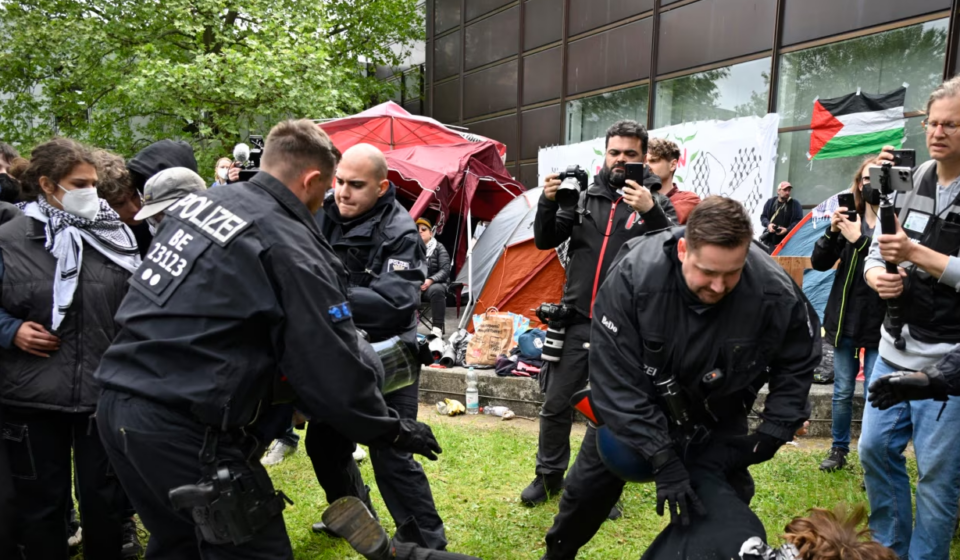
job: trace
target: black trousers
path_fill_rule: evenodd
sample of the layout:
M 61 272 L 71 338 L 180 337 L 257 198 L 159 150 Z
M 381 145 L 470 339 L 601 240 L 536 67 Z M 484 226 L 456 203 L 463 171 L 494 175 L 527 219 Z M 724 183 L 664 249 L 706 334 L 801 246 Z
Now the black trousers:
M 94 415 L 87 413 L 70 413 L 8 407 L 4 411 L 3 434 L 10 463 L 15 495 L 16 538 L 29 560 L 38 559 L 65 560 L 68 556 L 66 513 L 69 509 L 72 467 L 75 467 L 76 484 L 84 533 L 84 553 L 87 558 L 119 559 L 122 545 L 121 525 L 123 512 L 123 492 L 99 437 Z
M 0 558 L 16 558 L 15 551 L 14 527 L 16 507 L 14 489 L 6 443 L 0 438 Z M 0 430 L 4 425 L 2 405 L 0 406 Z
M 432 323 L 434 327 L 444 330 L 445 318 L 447 284 L 433 284 L 424 291 L 421 295 L 421 299 L 430 302 Z
M 699 464 L 696 460 L 686 462 L 692 483 L 708 512 L 707 517 L 695 517 L 688 528 L 669 526 L 661 533 L 643 556 L 644 560 L 665 558 L 682 559 L 688 556 L 679 555 L 678 551 L 688 553 L 697 550 L 717 550 L 724 553 L 719 555 L 689 556 L 691 558 L 737 558 L 741 544 L 751 536 L 765 536 L 762 524 L 748 507 L 754 492 L 753 480 L 745 469 L 726 471 L 722 466 Z M 566 486 L 562 495 L 559 512 L 546 536 L 547 560 L 573 560 L 580 549 L 594 536 L 621 495 L 625 482 L 607 469 L 600 458 L 596 445 L 596 430 L 589 426 L 574 464 L 566 478 Z
M 204 443 L 205 427 L 190 416 L 157 403 L 127 394 L 106 390 L 101 396 L 98 413 L 100 435 L 120 479 L 151 538 L 144 556 L 149 560 L 187 560 L 266 559 L 291 560 L 293 556 L 282 515 L 277 515 L 253 540 L 241 545 L 211 545 L 201 538 L 189 511 L 174 509 L 168 491 L 179 486 L 195 484 L 202 478 L 199 455 Z M 222 438 L 217 447 L 217 461 L 238 470 L 263 470 L 258 458 L 248 447 Z M 84 548 L 86 544 L 87 525 L 84 521 Z
M 429 483 L 421 466 L 410 453 L 391 447 L 370 447 L 370 457 L 379 491 L 397 527 L 411 517 L 415 519 L 429 548 L 437 550 L 445 550 L 447 542 L 442 519 L 437 512 Z M 366 492 L 359 470 L 351 455 L 356 446 L 328 425 L 312 421 L 308 427 L 306 438 L 306 451 L 312 462 L 318 481 L 325 492 L 329 504 L 343 496 L 351 495 L 366 499 Z M 397 411 L 401 418 L 417 419 L 419 382 L 410 386 L 385 396 L 387 405 Z
M 563 474 L 567 470 L 570 460 L 570 436 L 575 411 L 570 405 L 570 400 L 574 393 L 584 388 L 588 381 L 588 347 L 590 335 L 590 324 L 588 322 L 567 327 L 560 361 L 548 364 L 544 389 L 545 399 L 540 412 L 538 449 L 536 461 L 536 473 L 540 475 Z

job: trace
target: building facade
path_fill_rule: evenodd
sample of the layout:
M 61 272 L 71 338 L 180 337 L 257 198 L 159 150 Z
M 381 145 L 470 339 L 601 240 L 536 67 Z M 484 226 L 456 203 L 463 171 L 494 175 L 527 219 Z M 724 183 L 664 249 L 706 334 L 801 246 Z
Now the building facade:
M 425 3 L 426 43 L 416 48 L 410 65 L 389 79 L 401 81 L 396 100 L 409 110 L 502 141 L 508 146 L 507 166 L 528 187 L 536 186 L 538 148 L 598 138 L 613 121 L 631 117 L 653 128 L 703 119 L 721 119 L 778 112 L 781 116 L 776 181 L 791 180 L 795 197 L 810 206 L 849 185 L 860 158 L 808 162 L 809 128 L 814 99 L 834 97 L 858 90 L 879 94 L 907 84 L 905 147 L 918 149 L 918 162 L 927 158 L 920 115 L 930 90 L 958 70 L 958 0 L 429 0 Z

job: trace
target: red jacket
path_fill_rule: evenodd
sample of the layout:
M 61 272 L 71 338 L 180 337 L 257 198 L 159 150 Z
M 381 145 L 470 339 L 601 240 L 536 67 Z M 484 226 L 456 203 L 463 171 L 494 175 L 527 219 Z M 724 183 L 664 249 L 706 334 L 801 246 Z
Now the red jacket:
M 685 225 L 688 216 L 695 206 L 701 202 L 699 196 L 690 191 L 681 191 L 674 182 L 673 188 L 663 195 L 668 196 L 676 211 L 678 220 L 680 225 Z

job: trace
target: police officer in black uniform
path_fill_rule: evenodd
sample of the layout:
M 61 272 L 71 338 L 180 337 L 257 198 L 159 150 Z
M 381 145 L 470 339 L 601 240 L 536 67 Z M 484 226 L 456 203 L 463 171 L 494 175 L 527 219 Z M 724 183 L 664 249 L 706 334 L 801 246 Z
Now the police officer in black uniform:
M 407 343 L 416 344 L 416 313 L 420 300 L 420 287 L 425 279 L 424 246 L 411 216 L 396 200 L 396 187 L 387 179 L 387 163 L 382 153 L 372 145 L 358 144 L 345 151 L 337 170 L 337 184 L 317 218 L 322 232 L 344 264 L 349 274 L 348 297 L 357 326 L 368 333 L 372 343 L 396 336 Z M 371 446 L 370 455 L 379 490 L 398 527 L 412 516 L 419 527 L 423 546 L 444 551 L 447 543 L 442 520 L 437 512 L 429 483 L 422 469 L 409 452 L 390 446 Z M 359 471 L 352 457 L 355 441 L 329 424 L 313 422 L 307 427 L 306 448 L 329 503 L 348 495 L 360 497 L 374 511 Z M 418 383 L 386 395 L 386 403 L 404 418 L 416 420 L 418 411 Z M 323 522 L 314 525 L 314 531 L 325 531 Z
M 539 249 L 553 249 L 569 239 L 567 278 L 562 300 L 568 315 L 563 349 L 558 363 L 548 365 L 542 376 L 545 398 L 540 414 L 540 429 L 536 463 L 536 477 L 521 494 L 521 501 L 528 506 L 540 505 L 551 495 L 559 491 L 570 459 L 570 435 L 574 412 L 569 403 L 571 396 L 587 384 L 588 377 L 587 358 L 589 342 L 589 324 L 594 298 L 622 244 L 647 232 L 666 228 L 677 223 L 675 209 L 668 199 L 657 192 L 660 188 L 660 179 L 645 166 L 642 185 L 626 180 L 626 163 L 643 163 L 646 153 L 648 136 L 644 127 L 634 121 L 624 120 L 614 124 L 607 130 L 605 162 L 593 185 L 581 192 L 577 206 L 562 208 L 555 197 L 560 183 L 556 175 L 548 175 L 538 206 L 534 224 L 535 242 Z
M 439 448 L 428 426 L 396 417 L 379 395 L 374 370 L 362 363 L 342 266 L 312 219 L 332 181 L 335 161 L 329 139 L 309 120 L 278 123 L 268 137 L 261 171 L 249 182 L 185 197 L 166 210 L 165 217 L 116 317 L 122 330 L 102 360 L 97 375 L 105 387 L 98 408 L 98 427 L 115 469 L 151 536 L 147 559 L 232 558 L 293 558 L 281 513 L 283 503 L 258 459 L 266 442 L 257 437 L 255 421 L 266 412 L 277 380 L 286 379 L 298 397 L 297 407 L 313 418 L 321 418 L 356 441 L 389 445 L 434 457 Z
M 790 441 L 809 415 L 808 394 L 821 353 L 819 320 L 804 296 L 784 270 L 752 242 L 752 221 L 740 202 L 712 196 L 693 209 L 686 225 L 627 242 L 597 296 L 591 330 L 590 365 L 592 404 L 603 426 L 589 429 L 569 474 L 554 525 L 547 534 L 547 560 L 570 560 L 595 533 L 624 488 L 625 480 L 655 480 L 658 514 L 667 506 L 673 522 L 654 542 L 643 558 L 737 558 L 741 544 L 754 535 L 764 535 L 762 525 L 748 507 L 754 488 L 747 467 L 770 459 L 785 442 Z M 760 386 L 769 382 L 769 392 L 757 431 L 748 436 L 748 417 Z M 635 459 L 633 473 L 624 457 Z

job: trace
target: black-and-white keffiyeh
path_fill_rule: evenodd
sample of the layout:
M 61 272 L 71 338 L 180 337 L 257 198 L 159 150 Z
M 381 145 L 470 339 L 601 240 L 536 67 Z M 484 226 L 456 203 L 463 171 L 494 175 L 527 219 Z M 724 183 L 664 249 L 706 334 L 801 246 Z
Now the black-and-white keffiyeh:
M 26 204 L 23 209 L 25 215 L 45 223 L 45 247 L 57 260 L 54 282 L 54 300 L 51 326 L 54 331 L 58 328 L 71 304 L 81 271 L 84 241 L 122 268 L 132 273 L 140 266 L 141 260 L 136 240 L 131 230 L 121 222 L 118 215 L 105 200 L 100 199 L 100 209 L 94 220 L 87 220 L 54 207 L 41 195 L 36 201 Z
M 759 537 L 752 537 L 743 544 L 739 554 L 742 560 L 800 560 L 799 551 L 793 544 L 788 543 L 784 544 L 779 548 L 775 549 L 767 544 Z
M 426 245 L 426 257 L 429 258 L 432 254 L 436 248 L 438 243 L 435 237 L 431 237 L 431 239 Z

